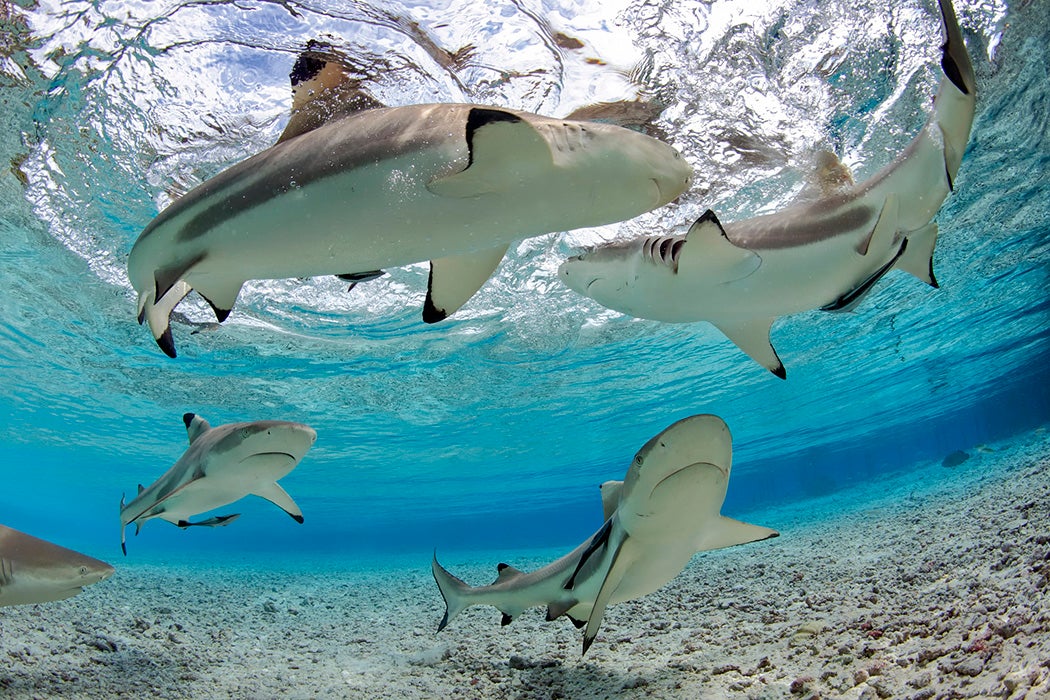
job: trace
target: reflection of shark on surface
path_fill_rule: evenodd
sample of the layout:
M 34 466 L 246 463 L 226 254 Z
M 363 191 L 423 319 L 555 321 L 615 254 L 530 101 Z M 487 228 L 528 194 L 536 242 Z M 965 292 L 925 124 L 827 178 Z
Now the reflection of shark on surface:
M 882 276 L 895 266 L 936 287 L 932 261 L 938 226 L 931 221 L 952 188 L 967 144 L 974 113 L 976 85 L 973 70 L 950 0 L 941 0 L 941 13 L 947 38 L 942 54 L 943 75 L 929 122 L 895 161 L 857 186 L 836 160 L 822 162 L 824 193 L 819 199 L 794 205 L 777 213 L 722 225 L 710 209 L 696 221 L 685 235 L 653 236 L 604 245 L 563 262 L 559 273 L 566 285 L 608 307 L 633 316 L 669 322 L 709 321 L 755 360 L 781 378 L 787 374 L 768 337 L 776 317 L 807 310 L 846 311 L 854 308 Z
M 614 124 L 545 117 L 513 110 L 467 104 L 442 104 L 383 107 L 354 86 L 351 77 L 335 63 L 306 52 L 292 71 L 295 113 L 276 145 L 222 172 L 173 202 L 144 229 L 130 253 L 127 272 L 138 295 L 139 322 L 147 321 L 158 344 L 170 356 L 176 355 L 168 321 L 173 308 L 194 289 L 210 303 L 220 323 L 227 318 L 245 280 L 337 275 L 353 283 L 374 279 L 385 269 L 430 260 L 431 270 L 423 317 L 428 323 L 443 320 L 468 300 L 492 274 L 511 242 L 542 234 L 623 221 L 670 202 L 687 189 L 692 171 L 677 151 L 665 143 Z
M 84 587 L 106 580 L 114 573 L 113 567 L 104 562 L 10 528 L 0 524 L 0 606 L 42 603 L 66 599 L 80 593 Z
M 732 455 L 731 435 L 725 423 L 714 415 L 697 415 L 678 421 L 647 442 L 636 455 L 623 481 L 608 481 L 600 487 L 606 521 L 594 536 L 555 562 L 528 574 L 502 563 L 495 583 L 473 588 L 449 573 L 434 559 L 431 568 L 446 603 L 446 613 L 439 625 L 439 631 L 465 608 L 474 605 L 492 605 L 502 611 L 504 626 L 529 607 L 546 605 L 548 622 L 566 614 L 578 628 L 586 626 L 583 645 L 584 654 L 593 642 L 608 604 L 630 600 L 654 592 L 680 573 L 695 553 L 778 536 L 776 531 L 724 517 L 720 513 L 728 485 Z
M 167 472 L 147 488 L 140 485 L 136 498 L 127 505 L 121 500 L 122 549 L 126 552 L 124 531 L 127 525 L 135 522 L 137 535 L 145 521 L 157 517 L 183 528 L 194 526 L 224 526 L 236 519 L 240 514 L 217 516 L 191 523 L 187 518 L 234 502 L 248 495 L 256 495 L 277 505 L 298 522 L 304 522 L 301 511 L 291 498 L 276 482 L 294 469 L 314 443 L 317 433 L 303 424 L 281 421 L 260 421 L 222 425 L 213 428 L 203 419 L 190 412 L 183 416 L 191 446 Z

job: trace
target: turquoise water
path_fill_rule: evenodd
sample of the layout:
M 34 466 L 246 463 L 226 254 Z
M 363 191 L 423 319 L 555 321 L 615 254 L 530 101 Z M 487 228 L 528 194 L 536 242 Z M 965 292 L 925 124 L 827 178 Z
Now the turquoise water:
M 956 189 L 940 212 L 935 291 L 895 271 L 850 315 L 810 312 L 778 321 L 771 334 L 790 379 L 774 379 L 706 324 L 666 326 L 609 312 L 559 285 L 556 265 L 581 246 L 642 233 L 680 232 L 708 206 L 728 220 L 770 211 L 790 200 L 815 150 L 831 147 L 862 179 L 889 161 L 923 124 L 938 78 L 940 27 L 931 2 L 776 2 L 753 9 L 734 2 L 358 3 L 44 3 L 1 9 L 0 105 L 7 128 L 0 132 L 7 168 L 0 175 L 0 368 L 6 453 L 0 468 L 0 522 L 120 564 L 117 508 L 121 495 L 160 476 L 186 449 L 182 413 L 195 411 L 215 424 L 258 419 L 296 420 L 316 428 L 318 443 L 283 483 L 306 515 L 302 526 L 257 498 L 236 504 L 243 517 L 228 528 L 181 531 L 158 520 L 129 541 L 129 562 L 198 558 L 209 563 L 280 556 L 416 557 L 425 568 L 431 551 L 573 546 L 600 524 L 599 482 L 622 477 L 633 454 L 649 437 L 685 415 L 710 411 L 725 418 L 735 437 L 735 464 L 724 513 L 757 522 L 777 508 L 821 502 L 831 494 L 1032 430 L 1050 421 L 1050 260 L 1048 164 L 1050 8 L 1047 3 L 958 2 L 957 8 L 980 83 L 976 121 Z M 427 268 L 413 265 L 352 291 L 333 278 L 251 282 L 221 330 L 201 300 L 186 301 L 174 330 L 181 356 L 170 361 L 138 324 L 124 264 L 137 234 L 172 197 L 275 141 L 287 117 L 287 72 L 305 41 L 324 33 L 355 58 L 373 94 L 388 104 L 468 100 L 561 115 L 587 102 L 633 97 L 627 72 L 668 105 L 659 126 L 697 169 L 696 184 L 678 203 L 626 224 L 532 239 L 514 246 L 494 277 L 460 313 L 436 327 L 419 322 Z M 466 66 L 449 64 L 449 52 L 474 46 Z M 558 48 L 557 33 L 581 40 L 584 49 Z

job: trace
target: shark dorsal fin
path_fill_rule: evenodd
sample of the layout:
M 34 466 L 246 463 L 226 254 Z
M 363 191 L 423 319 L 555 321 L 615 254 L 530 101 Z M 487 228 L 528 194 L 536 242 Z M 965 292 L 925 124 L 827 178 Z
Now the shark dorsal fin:
M 353 76 L 344 63 L 346 59 L 333 48 L 315 40 L 311 40 L 297 59 L 289 75 L 293 96 L 291 117 L 277 144 L 315 129 L 324 124 L 347 115 L 385 106 L 361 88 L 361 80 Z
M 189 440 L 191 444 L 201 435 L 211 429 L 210 424 L 203 418 L 193 413 L 186 413 L 183 417 L 183 421 L 186 426 Z
M 141 483 L 139 484 L 138 485 L 138 494 L 141 494 L 145 489 L 145 488 Z
M 513 580 L 524 575 L 524 572 L 518 569 L 505 563 L 501 563 L 497 565 L 498 575 L 494 584 L 505 583 Z
M 600 485 L 600 489 L 603 507 L 603 518 L 607 521 L 613 514 L 619 505 L 624 481 L 609 480 Z
M 819 193 L 818 197 L 829 197 L 840 193 L 844 190 L 852 187 L 855 183 L 851 170 L 839 158 L 834 152 L 823 150 L 817 153 L 814 159 L 816 165 L 810 176 L 810 185 L 812 189 Z

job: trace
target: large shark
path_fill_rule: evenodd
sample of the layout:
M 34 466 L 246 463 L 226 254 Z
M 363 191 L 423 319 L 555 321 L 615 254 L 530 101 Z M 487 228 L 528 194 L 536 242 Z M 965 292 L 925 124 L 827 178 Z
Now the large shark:
M 623 221 L 672 201 L 689 186 L 692 170 L 673 147 L 641 133 L 613 124 L 546 117 L 510 109 L 469 104 L 440 104 L 382 107 L 362 93 L 335 63 L 304 53 L 291 75 L 295 92 L 293 117 L 278 144 L 225 170 L 173 202 L 142 231 L 128 258 L 128 276 L 138 295 L 138 322 L 146 321 L 163 352 L 176 356 L 168 320 L 174 307 L 193 289 L 207 300 L 221 323 L 228 315 L 245 280 L 336 275 L 355 283 L 379 276 L 384 269 L 430 260 L 431 271 L 422 320 L 436 323 L 460 308 L 490 276 L 513 241 L 542 234 Z
M 489 586 L 471 587 L 448 572 L 434 558 L 431 569 L 446 603 L 446 613 L 439 625 L 439 632 L 468 605 L 491 605 L 502 611 L 504 626 L 529 607 L 547 605 L 547 621 L 566 614 L 578 628 L 586 626 L 582 647 L 585 654 L 596 636 L 607 605 L 639 597 L 655 591 L 680 573 L 695 553 L 775 537 L 778 532 L 720 515 L 730 476 L 732 449 L 730 431 L 722 419 L 713 415 L 696 415 L 676 422 L 646 443 L 636 454 L 623 481 L 606 481 L 601 487 L 605 522 L 596 534 L 567 555 L 529 574 L 502 563 L 498 567 L 498 578 Z
M 42 603 L 65 599 L 80 593 L 84 587 L 106 580 L 114 573 L 114 568 L 104 562 L 0 524 L 0 606 Z
M 652 236 L 601 246 L 565 261 L 558 272 L 566 285 L 608 307 L 633 316 L 669 322 L 709 321 L 756 361 L 783 379 L 787 372 L 768 338 L 772 322 L 779 316 L 817 308 L 828 311 L 850 311 L 888 270 L 897 267 L 936 287 L 932 261 L 938 226 L 932 220 L 953 186 L 969 136 L 974 113 L 976 88 L 973 69 L 950 0 L 942 0 L 940 7 L 947 39 L 941 52 L 943 73 L 932 114 L 923 129 L 893 162 L 857 186 L 834 158 L 823 162 L 825 195 L 772 214 L 722 225 L 710 209 L 684 235 Z
M 202 521 L 190 522 L 187 518 L 234 502 L 248 495 L 257 495 L 277 505 L 299 523 L 304 522 L 301 510 L 277 482 L 295 468 L 316 440 L 316 431 L 300 423 L 272 420 L 227 424 L 212 428 L 206 420 L 192 413 L 183 416 L 191 446 L 170 469 L 148 488 L 139 484 L 137 497 L 126 505 L 122 496 L 120 507 L 122 549 L 126 555 L 125 530 L 128 524 L 136 523 L 136 536 L 146 520 L 160 518 L 183 528 L 194 526 L 225 526 L 240 514 L 210 517 Z

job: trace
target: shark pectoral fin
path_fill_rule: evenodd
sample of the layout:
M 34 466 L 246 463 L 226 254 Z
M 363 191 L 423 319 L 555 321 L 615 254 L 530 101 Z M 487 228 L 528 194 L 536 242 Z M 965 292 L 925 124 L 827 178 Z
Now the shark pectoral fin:
M 903 239 L 894 257 L 879 268 L 856 286 L 833 301 L 820 307 L 821 311 L 836 312 L 852 312 L 871 291 L 877 282 L 891 270 L 905 254 L 909 243 L 909 239 Z
M 439 564 L 435 553 L 432 563 L 432 573 L 446 605 L 446 611 L 438 626 L 437 632 L 442 631 L 452 619 L 472 604 L 469 600 L 471 587 L 460 579 L 452 575 Z
M 748 277 L 761 266 L 761 257 L 751 250 L 735 245 L 729 238 L 714 212 L 709 209 L 696 220 L 688 231 L 678 259 L 678 274 L 685 276 L 701 275 L 717 283 L 729 283 Z
M 508 246 L 502 246 L 494 249 L 432 260 L 426 298 L 423 310 L 423 320 L 427 323 L 435 323 L 443 320 L 456 311 L 471 298 L 492 274 L 504 256 Z
M 890 250 L 893 246 L 897 235 L 898 227 L 899 199 L 895 194 L 890 194 L 886 198 L 876 223 L 869 235 L 857 243 L 856 250 L 861 256 L 866 255 L 871 250 L 880 251 Z
M 907 236 L 907 248 L 896 263 L 896 267 L 912 275 L 929 285 L 935 288 L 939 287 L 933 271 L 933 257 L 938 231 L 937 225 L 934 221 L 930 224 Z
M 506 192 L 515 188 L 525 175 L 544 168 L 549 169 L 553 166 L 553 157 L 548 143 L 534 127 L 519 116 L 507 111 L 474 106 L 468 114 L 466 125 L 466 138 L 469 154 L 468 166 L 458 173 L 436 178 L 427 184 L 427 190 L 441 197 L 466 198 L 497 192 Z
M 600 490 L 603 507 L 603 517 L 607 522 L 611 517 L 619 505 L 624 481 L 609 480 L 600 485 Z
M 747 523 L 723 516 L 719 516 L 714 525 L 703 532 L 696 542 L 696 552 L 707 551 L 767 539 L 779 536 L 778 532 L 772 529 Z
M 158 301 L 145 307 L 145 317 L 155 340 L 164 353 L 175 359 L 176 353 L 170 329 L 170 316 L 175 306 L 193 290 L 186 282 L 180 279 L 172 285 Z
M 299 523 L 303 523 L 304 519 L 301 510 L 284 489 L 280 485 L 275 482 L 260 484 L 252 493 L 271 502 L 283 510 Z
M 713 324 L 730 340 L 753 359 L 781 379 L 786 379 L 786 370 L 770 341 L 770 331 L 774 318 L 767 319 L 754 319 L 737 322 L 717 322 Z
M 196 522 L 192 522 L 185 520 L 179 520 L 174 524 L 183 529 L 196 526 L 203 527 L 219 527 L 228 525 L 236 519 L 242 514 L 230 514 L 232 515 L 217 516 L 211 517 L 201 521 Z
M 235 279 L 197 279 L 194 289 L 205 299 L 214 311 L 218 322 L 222 323 L 227 319 L 235 303 L 244 281 Z
M 634 562 L 634 557 L 629 551 L 625 551 L 625 545 L 629 545 L 629 538 L 625 538 L 619 542 L 611 558 L 611 563 L 598 593 L 593 604 L 585 628 L 582 653 L 585 655 L 595 638 L 604 615 L 604 611 L 627 571 Z

